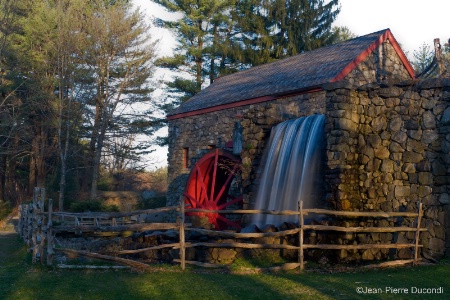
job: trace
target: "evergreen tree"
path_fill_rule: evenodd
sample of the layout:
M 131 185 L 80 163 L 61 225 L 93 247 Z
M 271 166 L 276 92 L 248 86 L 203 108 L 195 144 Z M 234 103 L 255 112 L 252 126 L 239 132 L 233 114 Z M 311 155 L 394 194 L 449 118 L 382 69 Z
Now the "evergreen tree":
M 287 56 L 294 55 L 333 43 L 336 36 L 331 30 L 331 25 L 339 12 L 338 0 L 325 1 L 319 0 L 213 0 L 206 1 L 197 0 L 154 0 L 170 11 L 183 13 L 183 17 L 177 22 L 166 22 L 159 20 L 160 24 L 175 31 L 179 44 L 173 57 L 165 57 L 159 61 L 160 66 L 170 69 L 178 73 L 173 80 L 167 83 L 168 90 L 176 100 L 174 106 L 191 97 L 200 91 L 208 77 L 210 84 L 219 76 L 264 63 Z
M 433 60 L 434 56 L 434 51 L 432 51 L 430 45 L 423 43 L 418 50 L 414 50 L 413 53 L 413 59 L 412 64 L 415 70 L 416 74 L 420 74 L 422 72 L 430 65 Z
M 274 0 L 269 8 L 269 12 L 271 19 L 271 29 L 274 40 L 273 56 L 277 58 L 294 55 L 322 47 L 333 43 L 335 37 L 331 29 L 334 21 L 339 13 L 338 0 L 329 0 L 326 4 L 324 0 Z
M 183 17 L 179 21 L 170 22 L 158 20 L 163 26 L 174 30 L 177 37 L 178 46 L 173 57 L 165 57 L 159 60 L 158 64 L 177 73 L 172 81 L 167 82 L 169 92 L 175 94 L 179 101 L 183 101 L 191 97 L 200 91 L 207 77 L 209 77 L 209 83 L 213 82 L 217 75 L 216 64 L 216 59 L 224 49 L 221 45 L 223 34 L 227 30 L 228 12 L 234 4 L 234 0 L 210 0 L 206 1 L 200 0 L 156 0 L 155 2 L 165 7 L 171 12 L 179 12 L 183 13 Z
M 37 186 L 59 186 L 60 210 L 64 208 L 65 175 L 69 168 L 89 170 L 90 174 L 79 175 L 84 179 L 92 180 L 92 193 L 95 198 L 98 174 L 105 145 L 119 137 L 129 140 L 139 134 L 152 134 L 158 127 L 151 112 L 138 104 L 150 102 L 148 80 L 152 73 L 155 44 L 150 38 L 143 14 L 139 10 L 133 11 L 131 4 L 124 0 L 22 0 L 18 1 L 0 0 L 0 7 L 4 8 L 0 18 L 1 75 L 0 80 L 0 198 L 12 199 L 13 192 L 32 191 L 32 187 Z M 122 144 L 127 149 L 116 151 L 134 159 L 149 144 L 141 143 L 137 147 L 117 142 L 119 148 Z M 16 197 L 19 201 L 26 194 Z
M 143 111 L 139 113 L 140 109 L 136 105 L 149 102 L 151 89 L 148 88 L 147 81 L 152 74 L 155 45 L 148 33 L 149 29 L 143 20 L 143 15 L 139 10 L 131 11 L 131 4 L 123 3 L 127 1 L 117 1 L 111 5 L 102 5 L 102 1 L 95 1 L 94 13 L 85 19 L 85 29 L 87 45 L 83 54 L 85 68 L 93 72 L 95 81 L 91 89 L 87 91 L 87 106 L 91 114 L 89 120 L 90 136 L 89 151 L 90 163 L 92 167 L 91 186 L 91 199 L 95 199 L 97 194 L 97 185 L 99 178 L 101 160 L 105 144 L 111 135 L 123 135 L 139 133 L 152 133 L 156 128 L 151 112 Z

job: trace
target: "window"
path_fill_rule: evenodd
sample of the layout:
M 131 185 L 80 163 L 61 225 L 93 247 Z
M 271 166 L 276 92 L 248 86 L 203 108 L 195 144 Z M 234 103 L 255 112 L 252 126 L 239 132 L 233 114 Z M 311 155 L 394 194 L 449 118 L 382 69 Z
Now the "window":
M 189 166 L 189 148 L 185 147 L 187 148 L 183 148 L 183 166 L 184 168 L 188 168 Z

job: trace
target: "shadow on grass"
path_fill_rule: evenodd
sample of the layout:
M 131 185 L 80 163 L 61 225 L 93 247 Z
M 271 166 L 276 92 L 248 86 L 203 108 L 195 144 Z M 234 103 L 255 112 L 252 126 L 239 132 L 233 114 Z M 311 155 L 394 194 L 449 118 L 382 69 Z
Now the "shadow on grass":
M 0 236 L 0 299 L 161 299 L 411 299 L 450 299 L 449 290 L 450 266 L 448 262 L 436 266 L 364 271 L 359 271 L 352 273 L 338 273 L 326 274 L 317 272 L 252 274 L 225 274 L 218 270 L 208 271 L 201 269 L 190 268 L 186 271 L 179 270 L 178 266 L 155 267 L 154 273 L 138 273 L 120 270 L 67 270 L 31 265 L 30 255 L 26 256 L 26 249 L 17 235 Z M 422 287 L 426 288 L 443 287 L 445 294 L 411 294 L 411 287 Z M 357 287 L 365 288 L 382 289 L 383 294 L 357 294 Z M 409 294 L 386 293 L 385 287 L 408 288 Z
M 291 282 L 291 285 L 299 285 L 308 286 L 322 295 L 326 295 L 332 299 L 450 299 L 450 283 L 447 278 L 450 278 L 450 264 L 445 261 L 438 265 L 430 266 L 406 267 L 361 271 L 361 270 L 351 273 L 341 273 L 325 274 L 315 273 L 293 274 L 279 274 L 278 276 Z M 420 294 L 420 290 L 425 291 Z
M 26 271 L 28 266 L 27 259 L 26 248 L 16 233 L 6 232 L 0 232 L 0 299 L 7 299 L 7 296 L 16 289 L 16 284 Z

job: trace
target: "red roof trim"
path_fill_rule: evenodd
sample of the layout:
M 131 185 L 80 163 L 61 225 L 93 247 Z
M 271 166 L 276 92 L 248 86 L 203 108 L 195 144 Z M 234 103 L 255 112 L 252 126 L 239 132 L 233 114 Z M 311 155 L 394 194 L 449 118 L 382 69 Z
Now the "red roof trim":
M 211 107 L 183 113 L 172 115 L 167 117 L 167 120 L 172 120 L 203 114 L 231 108 L 260 103 L 268 101 L 274 100 L 285 97 L 315 92 L 322 90 L 321 88 L 311 88 L 311 89 L 284 94 L 280 95 L 273 95 L 254 98 L 249 99 L 232 103 L 224 104 Z
M 381 36 L 364 51 L 353 61 L 344 68 L 336 77 L 331 80 L 331 82 L 341 81 L 346 76 L 359 64 L 363 61 L 377 48 L 381 45 L 384 41 L 389 40 L 394 49 L 398 55 L 404 66 L 413 80 L 415 77 L 415 73 L 413 68 L 409 62 L 401 48 L 389 29 L 387 29 Z

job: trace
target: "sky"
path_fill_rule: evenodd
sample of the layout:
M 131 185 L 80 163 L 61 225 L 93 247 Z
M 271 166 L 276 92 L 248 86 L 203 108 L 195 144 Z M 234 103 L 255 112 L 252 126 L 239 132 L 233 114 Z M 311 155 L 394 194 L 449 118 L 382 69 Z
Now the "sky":
M 408 56 L 411 60 L 414 50 L 418 50 L 423 43 L 427 43 L 432 47 L 434 38 L 440 38 L 442 44 L 447 43 L 450 36 L 450 0 L 444 0 L 366 0 L 340 0 L 341 10 L 335 23 L 338 26 L 347 26 L 354 33 L 358 36 L 389 28 Z
M 389 28 L 410 60 L 415 50 L 419 50 L 422 44 L 426 43 L 433 49 L 433 38 L 440 38 L 442 44 L 447 43 L 450 36 L 450 0 L 353 0 L 340 0 L 341 10 L 334 24 L 336 26 L 346 26 L 357 36 L 363 35 Z M 166 28 L 152 28 L 151 34 L 160 40 L 159 47 L 160 56 L 170 55 L 175 44 L 175 39 Z M 146 12 L 149 17 L 154 16 L 166 19 L 176 19 L 177 15 L 169 14 L 165 9 L 149 0 L 133 0 L 134 4 Z M 154 167 L 159 167 L 167 165 L 167 147 L 157 147 L 152 159 L 155 161 Z M 168 77 L 163 71 L 156 72 L 157 78 Z M 160 134 L 166 134 L 167 130 L 163 130 Z

